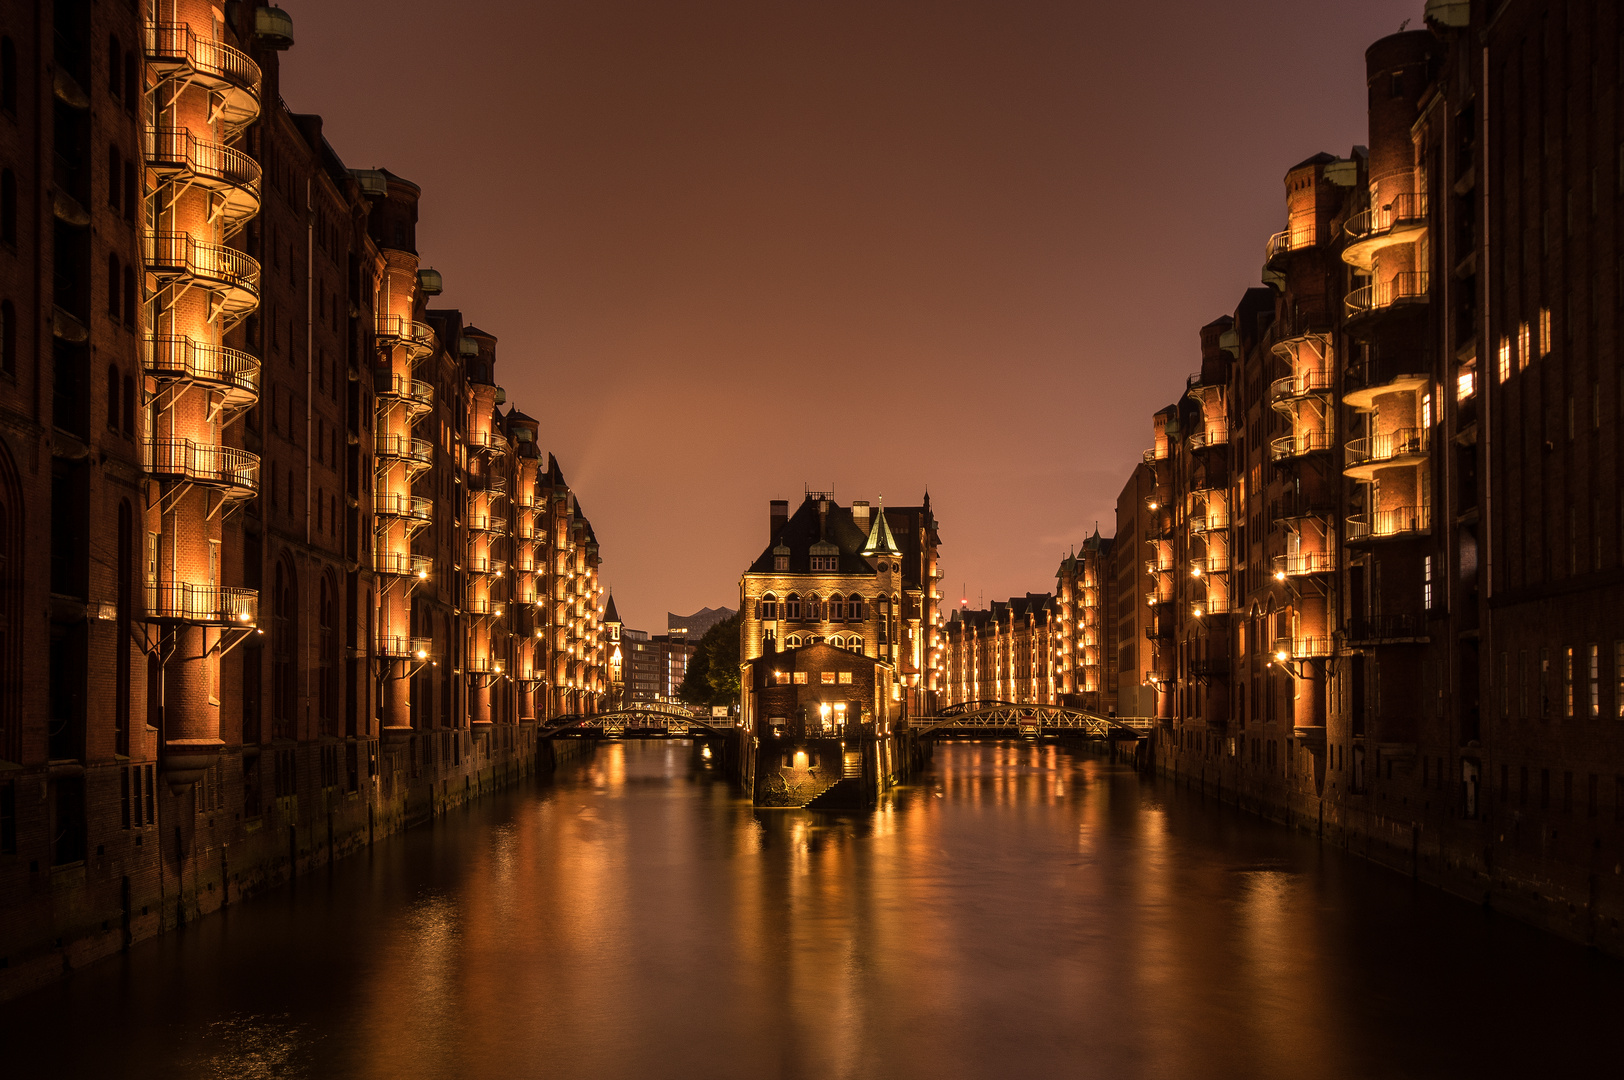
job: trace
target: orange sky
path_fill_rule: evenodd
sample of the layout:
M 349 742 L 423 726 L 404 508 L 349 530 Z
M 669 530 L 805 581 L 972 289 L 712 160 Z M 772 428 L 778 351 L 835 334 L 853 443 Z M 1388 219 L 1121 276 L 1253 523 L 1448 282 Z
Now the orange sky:
M 500 338 L 498 374 L 512 401 L 536 417 L 596 528 L 619 611 L 630 625 L 663 632 L 666 612 L 737 603 L 737 576 L 767 541 L 768 500 L 832 486 L 838 498 L 914 503 L 928 484 L 942 527 L 947 602 L 1051 589 L 1057 558 L 1099 523 L 1110 534 L 1116 495 L 1150 436 L 1150 412 L 1171 401 L 1199 363 L 1196 332 L 1258 281 L 1264 239 L 1284 222 L 1282 175 L 1299 159 L 1365 142 L 1363 49 L 1422 11 L 1422 0 L 1167 0 L 1160 4 L 976 0 L 457 0 L 285 0 L 298 44 L 284 56 L 282 93 L 294 111 L 322 113 L 328 138 L 350 167 L 386 167 L 424 187 L 418 250 L 446 279 L 445 302 Z

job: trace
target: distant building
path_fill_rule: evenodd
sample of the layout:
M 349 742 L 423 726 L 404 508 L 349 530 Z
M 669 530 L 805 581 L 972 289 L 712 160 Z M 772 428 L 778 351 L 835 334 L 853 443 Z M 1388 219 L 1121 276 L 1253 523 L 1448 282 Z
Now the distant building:
M 733 609 L 722 607 L 714 608 L 706 607 L 691 615 L 681 616 L 668 612 L 668 624 L 667 635 L 673 639 L 683 638 L 696 643 L 713 626 L 734 616 L 737 612 Z
M 1113 538 L 1102 537 L 1098 529 L 1082 543 L 1080 550 L 1063 560 L 1057 572 L 1056 602 L 1058 619 L 1054 637 L 1053 679 L 1060 702 L 1102 714 L 1117 711 L 1117 673 L 1115 662 L 1118 627 L 1113 613 L 1117 597 Z
M 675 701 L 687 673 L 688 664 L 696 650 L 697 634 L 692 642 L 684 635 L 651 635 L 646 631 L 627 628 L 620 619 L 612 596 L 608 599 L 603 623 L 609 654 L 607 667 L 610 689 L 608 697 L 611 707 L 623 707 L 640 703 Z M 734 613 L 724 609 L 707 609 L 687 618 L 698 620 L 708 614 L 719 614 L 723 620 Z
M 895 686 L 907 689 L 909 716 L 931 711 L 927 696 L 937 688 L 940 642 L 938 532 L 927 494 L 919 507 L 874 508 L 862 501 L 841 508 L 830 492 L 810 492 L 792 517 L 786 500 L 771 502 L 769 543 L 741 577 L 741 663 L 771 652 L 824 643 L 858 652 L 891 666 Z
M 1057 704 L 1055 652 L 1060 638 L 1057 599 L 1051 594 L 1043 593 L 994 602 L 987 610 L 953 610 L 944 629 L 945 667 L 942 705 L 981 701 Z

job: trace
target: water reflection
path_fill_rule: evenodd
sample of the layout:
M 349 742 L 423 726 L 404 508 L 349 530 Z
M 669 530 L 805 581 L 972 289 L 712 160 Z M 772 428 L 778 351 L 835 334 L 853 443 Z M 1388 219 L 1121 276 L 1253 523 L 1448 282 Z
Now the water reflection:
M 24 1076 L 599 1077 L 1308 1077 L 1561 1075 L 1618 1054 L 1621 968 L 1268 826 L 1055 746 L 992 742 L 943 745 L 930 772 L 867 815 L 753 810 L 674 742 L 608 744 L 543 787 L 492 799 L 285 890 L 153 943 L 4 1010 L 0 1031 Z M 78 1037 L 89 1018 L 116 1017 L 91 1040 Z

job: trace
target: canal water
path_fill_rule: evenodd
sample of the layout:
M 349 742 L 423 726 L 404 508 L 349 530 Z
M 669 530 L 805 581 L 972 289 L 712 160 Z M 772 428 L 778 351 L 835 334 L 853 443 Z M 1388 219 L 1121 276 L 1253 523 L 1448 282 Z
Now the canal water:
M 1119 766 L 1053 746 L 1003 742 L 945 744 L 924 776 L 866 815 L 754 810 L 679 742 L 607 744 L 535 786 L 488 799 L 293 884 L 81 972 L 63 984 L 0 1007 L 0 1060 L 6 1077 L 213 1078 L 694 1078 L 1220 1077 L 1359 1078 L 1619 1075 L 1624 1057 L 1624 966 Z

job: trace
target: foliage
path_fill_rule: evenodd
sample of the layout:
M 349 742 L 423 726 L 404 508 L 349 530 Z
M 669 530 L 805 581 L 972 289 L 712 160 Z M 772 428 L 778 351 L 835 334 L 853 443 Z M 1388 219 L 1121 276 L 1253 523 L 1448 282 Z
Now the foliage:
M 696 652 L 690 660 L 684 681 L 679 690 L 679 698 L 688 704 L 715 706 L 730 705 L 737 701 L 740 691 L 739 663 L 741 614 L 735 615 L 709 628 L 697 644 Z

